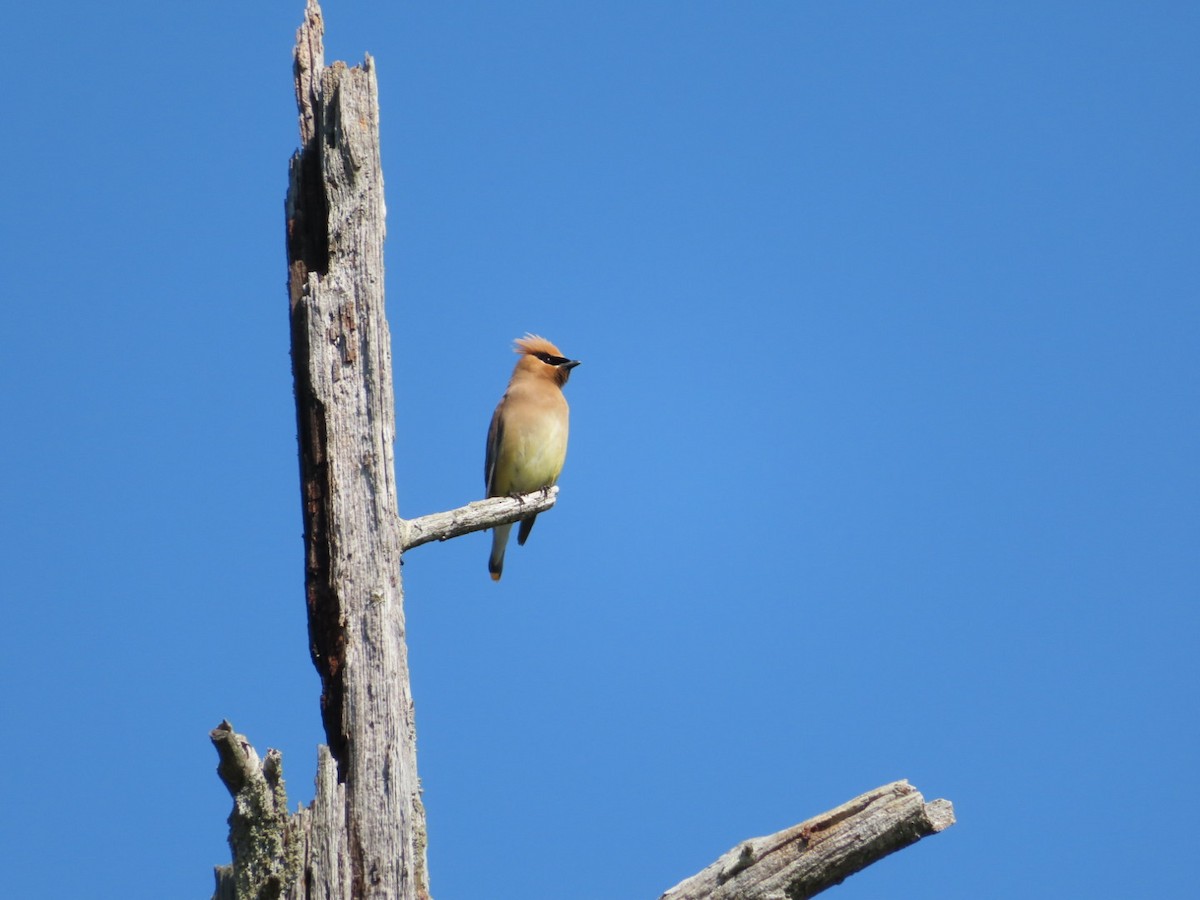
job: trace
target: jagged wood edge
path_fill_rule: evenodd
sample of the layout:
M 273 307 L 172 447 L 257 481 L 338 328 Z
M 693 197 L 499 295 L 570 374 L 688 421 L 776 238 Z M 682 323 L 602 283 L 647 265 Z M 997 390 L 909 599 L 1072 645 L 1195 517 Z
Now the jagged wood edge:
M 951 826 L 955 821 L 952 803 L 940 799 L 926 803 L 921 793 L 904 779 L 872 790 L 840 806 L 777 833 L 744 841 L 700 872 L 661 894 L 660 900 L 798 900 L 811 897 L 890 854 Z

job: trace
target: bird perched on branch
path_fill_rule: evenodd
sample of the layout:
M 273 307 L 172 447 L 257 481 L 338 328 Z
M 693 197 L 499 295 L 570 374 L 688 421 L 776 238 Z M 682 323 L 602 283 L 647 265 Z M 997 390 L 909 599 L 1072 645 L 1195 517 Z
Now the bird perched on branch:
M 553 343 L 539 336 L 528 334 L 514 342 L 514 351 L 520 355 L 507 388 L 494 412 L 488 434 L 485 464 L 485 482 L 488 497 L 522 494 L 555 484 L 562 470 L 567 448 L 569 409 L 562 390 L 578 360 L 567 359 Z M 488 566 L 492 580 L 500 581 L 507 541 L 512 524 L 493 528 L 493 543 Z M 535 514 L 519 521 L 518 544 L 525 544 L 536 518 Z

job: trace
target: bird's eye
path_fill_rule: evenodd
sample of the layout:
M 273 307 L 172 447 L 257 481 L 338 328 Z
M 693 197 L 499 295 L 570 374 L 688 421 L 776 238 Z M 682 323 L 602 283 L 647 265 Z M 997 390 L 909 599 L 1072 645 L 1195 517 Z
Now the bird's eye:
M 547 364 L 553 366 L 560 366 L 568 361 L 566 358 L 545 353 L 537 353 L 536 355 L 538 359 Z

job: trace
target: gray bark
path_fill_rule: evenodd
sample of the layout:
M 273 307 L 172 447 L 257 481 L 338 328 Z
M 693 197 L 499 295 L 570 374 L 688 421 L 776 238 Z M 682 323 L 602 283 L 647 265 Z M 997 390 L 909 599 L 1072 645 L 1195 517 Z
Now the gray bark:
M 234 797 L 234 809 L 230 816 L 230 844 L 236 865 L 218 867 L 215 900 L 232 900 L 250 897 L 280 897 L 285 887 L 294 881 L 300 870 L 299 845 L 292 837 L 292 824 L 287 813 L 286 791 L 282 777 L 281 755 L 272 749 L 261 762 L 244 737 L 233 733 L 227 720 L 210 734 L 219 756 L 218 773 Z
M 529 515 L 544 512 L 556 503 L 558 486 L 550 486 L 521 496 L 493 498 L 474 502 L 453 510 L 431 514 L 411 520 L 401 520 L 400 526 L 402 550 L 406 550 L 434 541 L 444 541 L 457 536 L 516 521 Z
M 953 806 L 946 799 L 928 802 L 906 781 L 898 781 L 868 792 L 832 810 L 770 836 L 745 840 L 705 869 L 662 894 L 659 900 L 798 900 L 811 897 L 891 853 L 954 824 Z
M 292 157 L 286 206 L 293 365 L 297 405 L 306 564 L 306 589 L 312 658 L 322 681 L 321 706 L 330 759 L 322 758 L 314 809 L 296 815 L 291 834 L 280 839 L 303 864 L 286 888 L 286 897 L 419 898 L 427 896 L 425 822 L 416 767 L 414 714 L 409 684 L 401 575 L 401 541 L 393 463 L 394 409 L 389 335 L 383 296 L 384 193 L 379 151 L 377 86 L 371 58 L 358 67 L 324 66 L 321 12 L 312 0 L 296 39 L 295 70 L 302 148 Z M 269 869 L 247 858 L 231 840 L 236 896 L 278 896 L 269 885 L 257 894 L 239 872 Z M 249 778 L 232 783 L 221 772 L 239 810 Z M 274 843 L 256 843 L 253 851 L 274 852 Z

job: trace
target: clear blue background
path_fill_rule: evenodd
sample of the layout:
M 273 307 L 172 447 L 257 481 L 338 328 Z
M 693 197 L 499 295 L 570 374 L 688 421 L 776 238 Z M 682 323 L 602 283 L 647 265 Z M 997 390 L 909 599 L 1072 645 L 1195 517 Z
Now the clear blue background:
M 1194 897 L 1197 760 L 1200 317 L 1200 12 L 1194 3 L 569 2 L 354 4 L 329 0 L 327 61 L 377 59 L 389 217 L 387 285 L 398 397 L 397 471 L 404 516 L 450 508 L 481 497 L 484 430 L 511 368 L 510 340 L 534 330 L 584 361 L 568 388 L 574 431 L 560 498 L 495 586 L 486 576 L 487 535 L 413 550 L 403 572 L 435 898 L 652 898 L 745 838 L 778 830 L 895 778 L 954 802 L 960 823 L 835 888 L 839 898 Z M 308 659 L 283 239 L 287 159 L 297 142 L 290 55 L 302 2 L 18 4 L 7 10 L 3 217 L 3 436 L 0 471 L 4 630 L 0 861 L 11 898 L 207 897 L 212 865 L 226 861 L 226 795 L 206 733 L 226 716 L 260 749 L 281 748 L 293 803 L 310 801 L 319 728 L 317 677 Z

